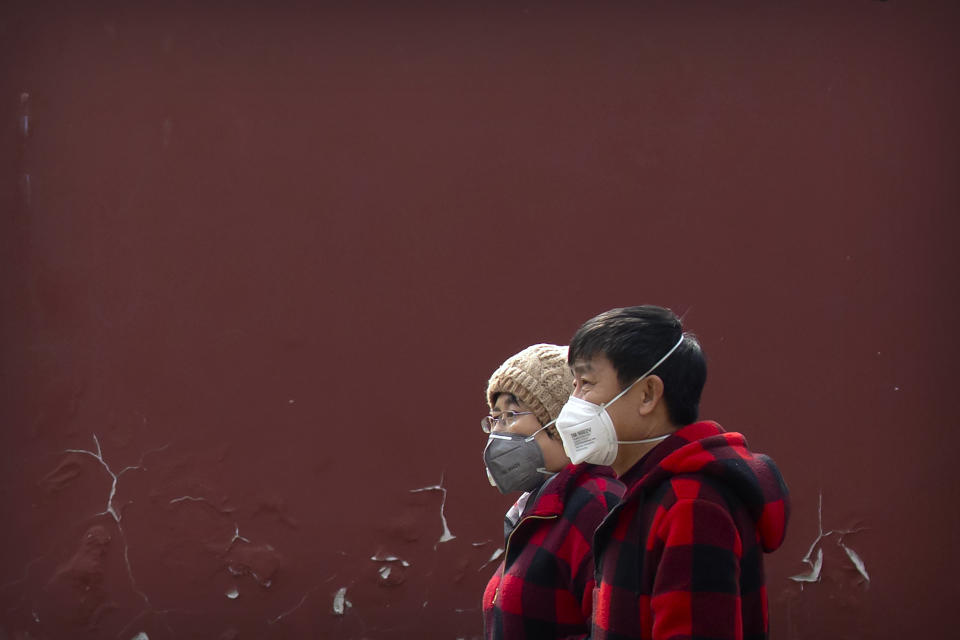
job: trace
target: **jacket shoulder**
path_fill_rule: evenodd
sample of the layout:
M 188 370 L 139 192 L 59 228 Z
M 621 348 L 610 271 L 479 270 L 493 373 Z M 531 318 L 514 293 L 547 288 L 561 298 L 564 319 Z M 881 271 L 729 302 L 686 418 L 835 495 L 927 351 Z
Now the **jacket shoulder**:
M 625 492 L 625 486 L 614 475 L 608 467 L 597 467 L 593 465 L 576 465 L 584 468 L 576 470 L 576 475 L 568 485 L 565 503 L 564 514 L 567 519 L 588 521 L 586 526 L 596 527 L 606 516 L 609 511 L 619 503 Z

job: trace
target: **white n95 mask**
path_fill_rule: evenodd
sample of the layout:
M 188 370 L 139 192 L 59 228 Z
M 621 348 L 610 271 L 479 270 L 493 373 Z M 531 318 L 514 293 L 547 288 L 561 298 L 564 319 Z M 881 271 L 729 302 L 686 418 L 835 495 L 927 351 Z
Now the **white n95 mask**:
M 602 465 L 611 465 L 616 458 L 619 444 L 642 444 L 662 441 L 672 434 L 642 440 L 626 441 L 618 441 L 616 431 L 612 419 L 606 409 L 625 394 L 636 384 L 647 377 L 679 347 L 683 340 L 682 334 L 677 343 L 658 361 L 646 372 L 608 402 L 598 405 L 583 399 L 571 396 L 560 412 L 556 424 L 566 454 L 573 464 L 588 463 Z

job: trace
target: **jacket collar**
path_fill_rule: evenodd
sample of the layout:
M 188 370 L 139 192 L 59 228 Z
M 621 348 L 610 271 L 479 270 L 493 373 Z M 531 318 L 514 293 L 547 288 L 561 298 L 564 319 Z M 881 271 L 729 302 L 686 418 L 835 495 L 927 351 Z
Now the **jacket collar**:
M 569 464 L 555 475 L 548 479 L 537 495 L 535 503 L 523 516 L 550 516 L 562 514 L 565 505 L 570 495 L 583 481 L 585 476 L 617 478 L 611 467 L 583 463 L 578 465 Z
M 701 421 L 680 428 L 669 437 L 650 451 L 622 475 L 620 479 L 628 488 L 626 498 L 636 490 L 653 482 L 659 481 L 661 474 L 661 465 L 667 458 L 682 448 L 697 440 L 725 433 L 724 429 L 717 423 L 712 421 Z

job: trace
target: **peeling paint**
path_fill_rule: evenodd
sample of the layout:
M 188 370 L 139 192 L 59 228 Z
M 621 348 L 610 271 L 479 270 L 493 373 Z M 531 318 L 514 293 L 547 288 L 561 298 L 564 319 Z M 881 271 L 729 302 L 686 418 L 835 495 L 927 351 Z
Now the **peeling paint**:
M 823 562 L 823 552 L 822 548 L 816 548 L 816 558 L 811 562 L 808 556 L 804 558 L 802 562 L 806 562 L 811 565 L 811 570 L 807 573 L 790 576 L 791 580 L 802 583 L 819 582 L 821 577 L 821 573 Z
M 492 553 L 490 557 L 477 571 L 481 571 L 489 565 L 500 558 L 504 552 L 504 548 L 498 548 Z
M 239 592 L 236 587 L 232 587 L 225 592 L 226 597 L 232 600 L 236 600 L 239 596 Z
M 332 609 L 334 614 L 340 616 L 344 615 L 346 608 L 352 607 L 352 603 L 345 598 L 347 590 L 347 587 L 341 587 L 334 596 L 333 600 Z
M 443 475 L 439 484 L 410 490 L 411 493 L 415 493 L 429 491 L 440 491 L 442 494 L 440 514 L 443 529 L 440 537 L 434 547 L 436 549 L 439 544 L 445 542 L 455 539 L 455 537 L 450 530 L 445 515 L 445 504 L 447 496 L 447 490 L 443 485 Z
M 281 556 L 270 543 L 254 544 L 247 538 L 240 535 L 239 526 L 235 524 L 234 536 L 224 551 L 227 555 L 226 569 L 232 576 L 249 576 L 259 585 L 265 588 L 271 587 L 273 583 L 273 577 L 282 562 Z M 238 541 L 245 544 L 237 545 Z
M 398 562 L 404 567 L 410 567 L 410 563 L 394 555 L 388 555 L 376 554 L 370 557 L 371 561 L 383 563 L 384 562 Z
M 865 564 L 857 552 L 842 542 L 842 539 L 837 542 L 844 550 L 854 566 L 865 580 L 868 584 L 870 581 L 870 577 L 866 569 Z
M 863 531 L 863 528 L 823 531 L 823 525 L 822 508 L 823 496 L 821 491 L 818 498 L 818 534 L 809 548 L 807 553 L 800 561 L 810 566 L 810 571 L 788 577 L 791 580 L 800 583 L 802 588 L 804 583 L 820 582 L 823 567 L 824 557 L 823 547 L 819 546 L 823 539 L 833 535 L 837 535 L 837 545 L 842 548 L 853 565 L 869 585 L 870 578 L 863 560 L 854 550 L 844 543 L 842 537 Z
M 824 537 L 822 522 L 822 490 L 819 495 L 818 504 L 818 534 L 805 555 L 800 561 L 807 564 L 812 568 L 808 573 L 791 576 L 789 579 L 802 583 L 809 582 L 818 582 L 820 579 L 820 574 L 822 569 L 823 557 L 822 549 L 818 549 L 817 546 Z M 816 549 L 817 555 L 816 560 L 811 559 Z

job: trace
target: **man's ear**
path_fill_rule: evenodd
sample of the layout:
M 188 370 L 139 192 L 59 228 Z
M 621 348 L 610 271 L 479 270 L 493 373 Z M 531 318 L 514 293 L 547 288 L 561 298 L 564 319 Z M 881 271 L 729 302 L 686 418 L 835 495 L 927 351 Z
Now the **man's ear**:
M 637 408 L 638 413 L 643 416 L 651 414 L 656 408 L 663 396 L 664 386 L 662 379 L 655 375 L 651 375 L 640 382 L 637 386 L 640 387 L 640 401 Z

